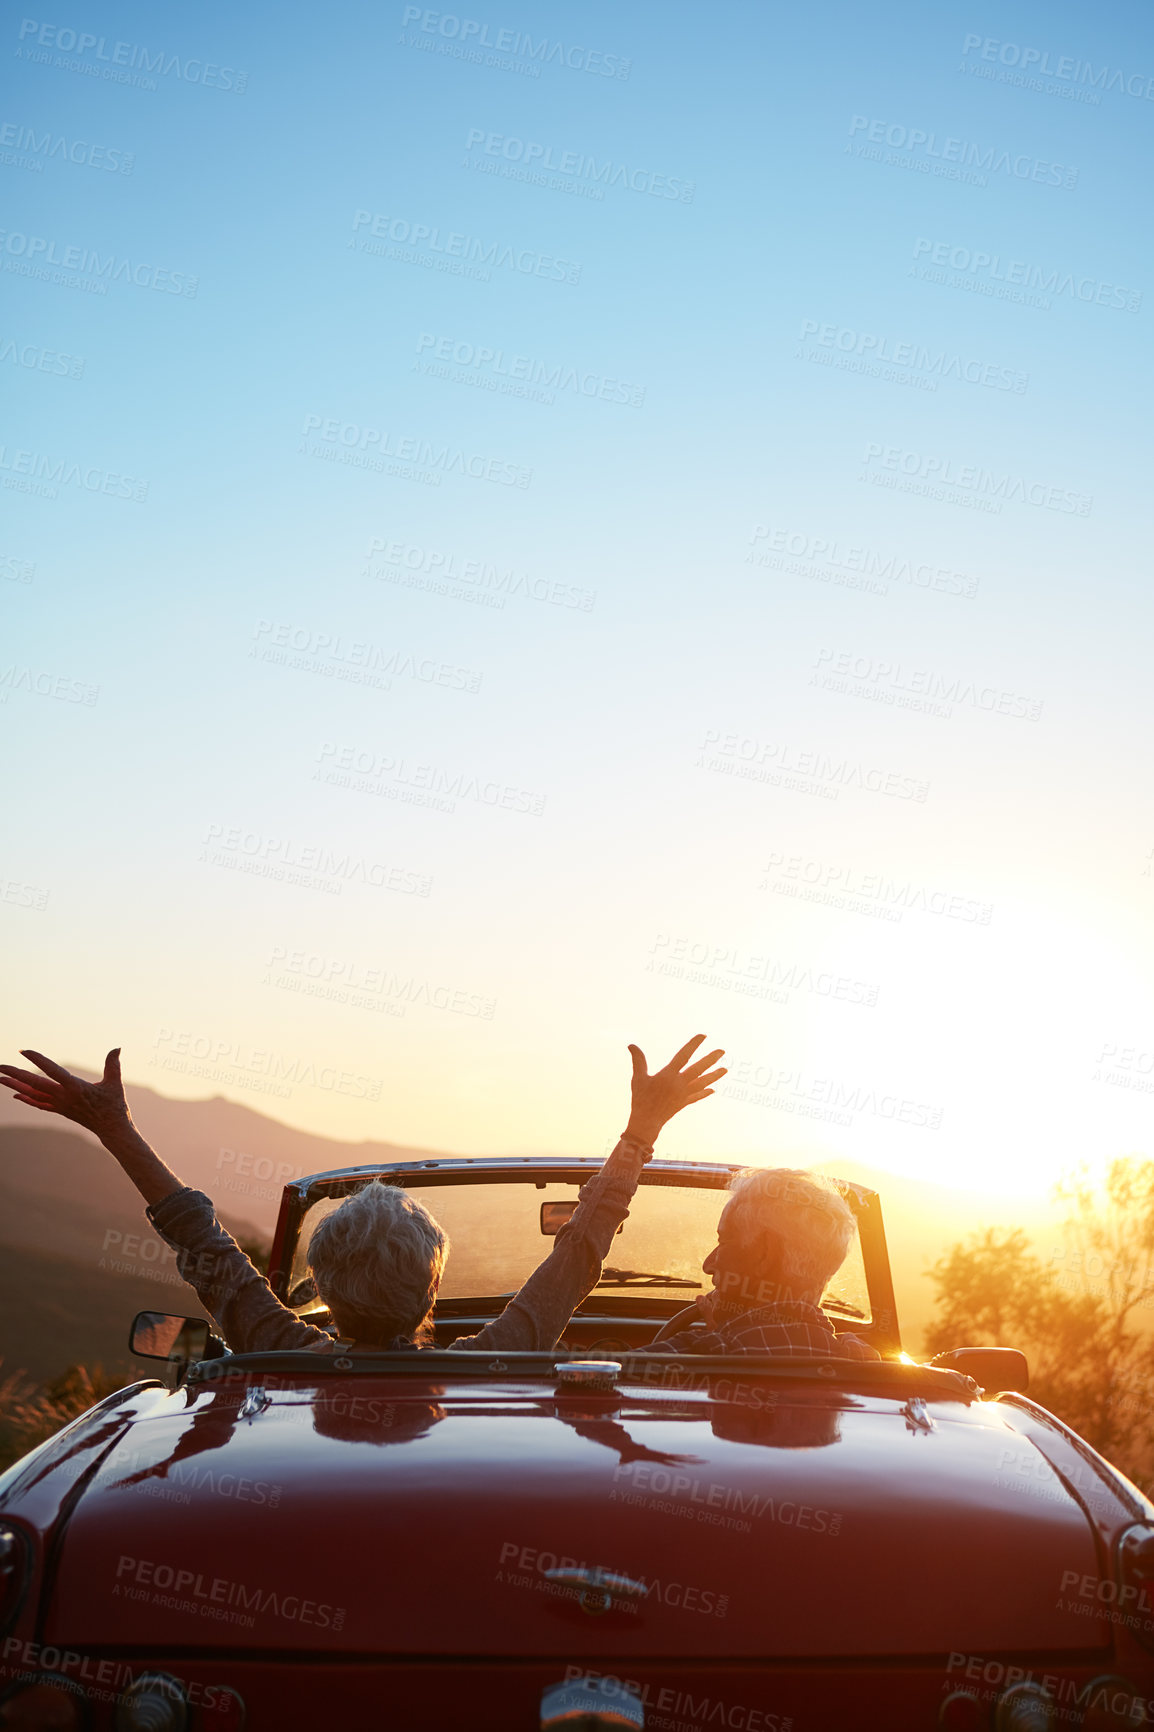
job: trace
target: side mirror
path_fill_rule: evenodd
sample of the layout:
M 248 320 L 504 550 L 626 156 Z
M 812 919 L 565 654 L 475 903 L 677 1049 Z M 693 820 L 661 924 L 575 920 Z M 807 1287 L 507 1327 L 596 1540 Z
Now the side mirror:
M 557 1202 L 545 1202 L 540 1205 L 540 1231 L 543 1236 L 553 1237 L 570 1219 L 578 1206 L 576 1201 L 559 1201 Z
M 206 1320 L 152 1312 L 141 1312 L 134 1318 L 129 1339 L 130 1351 L 136 1356 L 184 1364 L 204 1358 L 207 1353 L 210 1335 L 209 1325 Z
M 986 1348 L 960 1348 L 939 1354 L 929 1363 L 936 1367 L 954 1370 L 971 1377 L 988 1393 L 1007 1391 L 1024 1392 L 1030 1383 L 1026 1355 L 1017 1349 L 991 1347 Z
M 570 1219 L 578 1207 L 578 1200 L 545 1202 L 540 1205 L 540 1231 L 543 1236 L 553 1237 Z M 616 1236 L 623 1231 L 624 1222 L 616 1230 Z

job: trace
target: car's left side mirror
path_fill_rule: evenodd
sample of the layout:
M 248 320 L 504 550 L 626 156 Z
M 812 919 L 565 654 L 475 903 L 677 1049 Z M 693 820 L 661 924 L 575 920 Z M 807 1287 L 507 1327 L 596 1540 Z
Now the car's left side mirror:
M 204 1358 L 209 1344 L 210 1332 L 207 1320 L 146 1311 L 137 1314 L 132 1325 L 129 1341 L 130 1351 L 136 1356 L 184 1364 Z
M 929 1363 L 935 1367 L 953 1370 L 972 1377 L 979 1386 L 989 1393 L 1008 1391 L 1024 1392 L 1030 1383 L 1026 1355 L 1019 1350 L 997 1347 L 981 1348 L 959 1348 L 939 1354 Z

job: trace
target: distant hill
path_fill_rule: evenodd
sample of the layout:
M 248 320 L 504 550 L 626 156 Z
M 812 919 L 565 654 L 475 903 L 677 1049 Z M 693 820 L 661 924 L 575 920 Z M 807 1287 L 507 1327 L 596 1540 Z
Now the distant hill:
M 0 1311 L 0 1353 L 8 1370 L 21 1367 L 51 1376 L 71 1361 L 90 1359 L 140 1368 L 124 1353 L 125 1332 L 134 1310 L 147 1308 L 200 1314 L 194 1293 L 176 1275 L 172 1255 L 149 1227 L 138 1194 L 114 1162 L 88 1133 L 27 1109 L 0 1090 L 0 1279 L 7 1302 Z M 435 1158 L 438 1152 L 381 1142 L 348 1143 L 297 1130 L 220 1097 L 182 1102 L 134 1084 L 128 1088 L 134 1116 L 142 1132 L 183 1179 L 212 1196 L 225 1223 L 243 1243 L 270 1239 L 285 1180 L 344 1165 Z M 836 1163 L 837 1175 L 880 1191 L 906 1348 L 918 1352 L 934 1299 L 924 1272 L 949 1246 L 972 1231 L 989 1226 L 1023 1226 L 1045 1249 L 1057 1242 L 1054 1211 L 1035 1200 L 1020 1206 L 847 1163 Z
M 176 1273 L 173 1254 L 149 1227 L 139 1195 L 112 1159 L 91 1139 L 77 1129 L 0 1128 L 0 1355 L 6 1372 L 22 1368 L 38 1378 L 54 1376 L 71 1363 L 101 1364 L 130 1380 L 147 1374 L 147 1362 L 134 1360 L 127 1351 L 128 1328 L 138 1309 L 166 1310 L 187 1315 L 204 1315 L 195 1294 Z M 255 1226 L 225 1212 L 226 1225 L 247 1244 L 262 1238 Z
M 222 1210 L 251 1222 L 265 1237 L 272 1237 L 282 1186 L 288 1180 L 343 1165 L 395 1162 L 412 1158 L 433 1158 L 437 1152 L 381 1142 L 348 1143 L 297 1130 L 219 1096 L 204 1100 L 177 1100 L 133 1083 L 127 1086 L 133 1117 L 143 1135 L 185 1182 L 210 1194 Z M 0 1128 L 36 1129 L 61 1123 L 20 1104 L 5 1090 L 0 1090 Z M 94 1160 L 111 1174 L 110 1185 L 134 1196 L 133 1188 L 92 1136 L 78 1127 L 69 1126 L 67 1134 L 90 1144 L 97 1152 Z M 80 1075 L 94 1075 L 80 1067 L 71 1067 Z
M 38 1251 L 5 1245 L 0 1251 L 0 1376 L 23 1369 L 39 1382 L 55 1377 L 70 1364 L 98 1365 L 127 1383 L 157 1374 L 161 1368 L 128 1353 L 128 1333 L 133 1318 L 139 1310 L 173 1311 L 180 1315 L 205 1316 L 193 1292 L 185 1284 L 165 1285 L 152 1280 L 111 1273 Z
M 18 1246 L 65 1258 L 87 1267 L 109 1266 L 126 1258 L 147 1276 L 154 1265 L 171 1264 L 174 1255 L 158 1241 L 146 1219 L 142 1198 L 114 1160 L 94 1140 L 78 1129 L 0 1127 L 0 1245 Z M 221 1197 L 218 1211 L 224 1224 L 245 1242 L 269 1238 L 256 1224 L 228 1206 L 227 1193 Z

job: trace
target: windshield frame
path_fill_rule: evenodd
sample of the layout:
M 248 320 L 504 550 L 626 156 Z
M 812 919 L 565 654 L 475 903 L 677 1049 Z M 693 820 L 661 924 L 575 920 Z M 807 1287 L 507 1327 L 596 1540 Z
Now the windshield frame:
M 519 1182 L 535 1185 L 562 1182 L 582 1184 L 603 1168 L 604 1160 L 584 1157 L 456 1157 L 352 1165 L 302 1177 L 285 1185 L 266 1278 L 277 1297 L 287 1304 L 287 1289 L 302 1224 L 309 1209 L 321 1199 L 346 1196 L 377 1175 L 406 1187 Z M 871 1314 L 870 1323 L 858 1325 L 844 1316 L 836 1319 L 889 1358 L 902 1352 L 879 1193 L 855 1182 L 835 1179 L 856 1217 Z M 744 1163 L 686 1161 L 652 1158 L 642 1170 L 639 1185 L 677 1186 L 727 1191 L 734 1175 L 748 1169 Z

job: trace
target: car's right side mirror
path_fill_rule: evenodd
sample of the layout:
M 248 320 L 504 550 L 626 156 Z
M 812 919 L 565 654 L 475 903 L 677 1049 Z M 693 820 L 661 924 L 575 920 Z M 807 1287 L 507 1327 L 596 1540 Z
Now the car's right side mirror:
M 1026 1355 L 1019 1350 L 997 1347 L 978 1348 L 959 1348 L 939 1354 L 929 1362 L 935 1367 L 954 1370 L 971 1377 L 989 1394 L 1007 1391 L 1025 1392 L 1030 1382 Z
M 205 1358 L 208 1346 L 210 1330 L 207 1320 L 146 1311 L 137 1314 L 132 1325 L 129 1341 L 130 1351 L 136 1356 L 181 1364 Z

